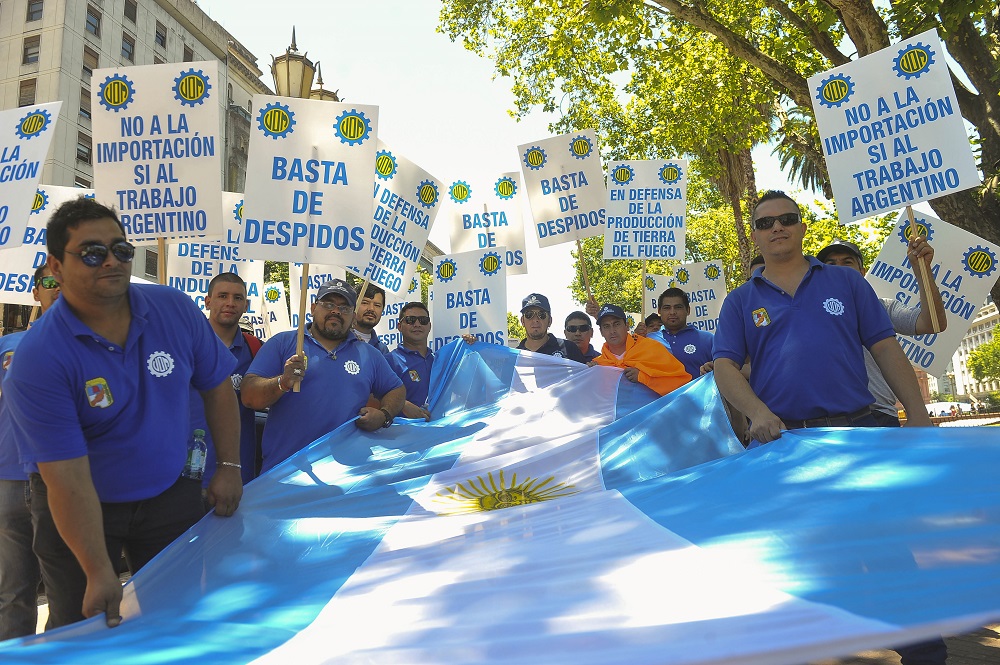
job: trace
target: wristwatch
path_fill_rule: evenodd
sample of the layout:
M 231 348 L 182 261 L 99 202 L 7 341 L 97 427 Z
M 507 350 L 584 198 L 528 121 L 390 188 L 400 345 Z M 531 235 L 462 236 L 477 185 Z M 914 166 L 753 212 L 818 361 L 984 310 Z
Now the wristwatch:
M 381 428 L 387 428 L 391 426 L 393 422 L 393 417 L 387 409 L 382 407 L 378 410 L 382 411 L 385 416 L 385 421 Z

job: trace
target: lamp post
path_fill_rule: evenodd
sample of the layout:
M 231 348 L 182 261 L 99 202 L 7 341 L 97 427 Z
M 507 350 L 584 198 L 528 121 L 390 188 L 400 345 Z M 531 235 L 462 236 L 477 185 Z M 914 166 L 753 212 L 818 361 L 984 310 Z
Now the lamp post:
M 296 43 L 295 28 L 293 27 L 291 43 L 282 56 L 272 57 L 271 70 L 277 94 L 285 97 L 310 98 L 312 84 L 316 69 L 314 63 L 308 59 L 307 54 L 298 52 Z
M 338 102 L 342 101 L 338 95 L 339 90 L 337 91 L 332 91 L 326 90 L 323 86 L 323 82 L 321 66 L 320 62 L 318 60 L 316 64 L 317 70 L 317 83 L 318 87 L 313 89 L 310 94 L 310 99 Z

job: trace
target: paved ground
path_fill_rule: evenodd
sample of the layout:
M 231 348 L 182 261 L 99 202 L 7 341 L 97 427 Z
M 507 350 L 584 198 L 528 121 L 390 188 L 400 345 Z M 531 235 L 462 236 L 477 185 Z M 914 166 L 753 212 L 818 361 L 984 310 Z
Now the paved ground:
M 945 639 L 949 650 L 948 665 L 1000 665 L 1000 624 L 985 627 L 975 632 Z M 885 650 L 863 652 L 847 659 L 818 661 L 810 665 L 899 665 L 900 661 L 899 656 L 894 652 Z

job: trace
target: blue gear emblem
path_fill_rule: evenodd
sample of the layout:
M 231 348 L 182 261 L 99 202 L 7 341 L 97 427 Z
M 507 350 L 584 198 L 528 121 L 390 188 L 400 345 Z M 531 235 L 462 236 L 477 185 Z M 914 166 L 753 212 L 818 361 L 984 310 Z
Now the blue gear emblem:
M 654 291 L 656 286 L 655 280 L 651 277 L 647 276 L 645 282 L 645 287 L 647 291 Z
M 277 102 L 263 106 L 258 117 L 258 127 L 265 135 L 273 139 L 284 138 L 293 131 L 296 122 L 294 118 L 295 114 L 288 106 Z
M 488 276 L 495 275 L 501 268 L 503 264 L 502 260 L 499 254 L 495 252 L 487 252 L 481 259 L 479 263 L 479 268 L 483 275 Z
M 130 103 L 135 99 L 135 91 L 133 83 L 124 75 L 119 74 L 107 77 L 98 89 L 98 95 L 99 103 L 107 109 L 115 111 L 116 113 L 127 108 Z
M 446 283 L 452 280 L 457 274 L 457 266 L 454 260 L 450 259 L 443 259 L 438 265 L 435 272 L 438 280 L 443 283 Z
M 843 104 L 847 102 L 853 94 L 855 86 L 850 77 L 842 74 L 835 74 L 821 81 L 816 97 L 820 104 L 829 108 L 838 108 Z
M 593 151 L 593 143 L 589 138 L 583 135 L 579 135 L 570 140 L 569 150 L 575 159 L 584 159 L 590 156 Z
M 449 194 L 452 200 L 456 203 L 465 203 L 470 200 L 472 191 L 467 182 L 459 180 L 452 184 L 449 190 Z
M 510 200 L 517 194 L 517 183 L 512 177 L 501 177 L 495 184 L 494 190 L 497 197 L 503 200 Z
M 611 179 L 614 184 L 621 186 L 628 184 L 634 177 L 635 173 L 633 168 L 626 164 L 619 164 L 612 169 Z
M 49 201 L 48 197 L 45 191 L 37 188 L 30 214 L 38 214 L 46 209 Z
M 997 256 L 989 248 L 978 245 L 969 249 L 963 256 L 963 267 L 969 274 L 979 278 L 989 277 L 997 268 Z
M 934 62 L 934 51 L 929 47 L 919 42 L 901 49 L 893 62 L 893 69 L 896 73 L 897 77 L 906 79 L 917 78 L 926 73 Z
M 682 285 L 687 283 L 690 279 L 690 274 L 687 269 L 678 269 L 675 276 L 677 281 Z
M 22 139 L 29 140 L 45 131 L 51 125 L 51 116 L 49 112 L 43 109 L 37 109 L 30 112 L 20 120 L 15 128 L 17 136 Z
M 233 212 L 234 220 L 242 225 L 243 217 L 243 211 L 244 201 L 242 198 L 234 207 Z
M 424 208 L 433 208 L 437 203 L 439 199 L 439 191 L 435 183 L 430 180 L 422 180 L 419 184 L 416 190 L 416 195 L 417 199 Z
M 720 278 L 722 274 L 722 270 L 720 266 L 716 264 L 712 263 L 705 267 L 704 271 L 705 277 L 712 281 L 716 281 Z
M 209 91 L 212 87 L 207 76 L 200 70 L 191 69 L 180 74 L 174 81 L 173 89 L 175 97 L 182 105 L 193 107 L 204 103 L 209 97 Z
M 929 242 L 933 237 L 933 229 L 931 223 L 924 218 L 915 215 L 914 223 L 917 228 L 918 235 L 924 235 Z M 903 244 L 907 244 L 911 238 L 909 221 L 904 219 L 898 231 L 898 236 Z
M 532 146 L 526 150 L 522 158 L 526 167 L 532 170 L 539 170 L 545 165 L 547 158 L 545 151 L 537 146 Z
M 353 109 L 350 111 L 346 111 L 336 118 L 334 127 L 335 133 L 342 143 L 353 146 L 362 144 L 371 134 L 371 125 L 365 114 Z
M 672 162 L 664 164 L 659 170 L 657 175 L 663 184 L 675 184 L 682 178 L 683 172 L 680 166 Z
M 375 175 L 382 180 L 388 180 L 393 178 L 397 171 L 398 167 L 397 160 L 391 152 L 385 150 L 381 150 L 376 153 L 375 166 Z

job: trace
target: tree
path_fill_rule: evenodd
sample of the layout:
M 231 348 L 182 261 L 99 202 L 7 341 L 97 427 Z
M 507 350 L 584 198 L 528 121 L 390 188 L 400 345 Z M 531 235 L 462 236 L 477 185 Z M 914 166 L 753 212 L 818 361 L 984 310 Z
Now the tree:
M 977 382 L 989 380 L 1000 380 L 1000 339 L 995 338 L 991 341 L 981 345 L 969 354 L 966 365 Z
M 507 313 L 508 338 L 513 339 L 526 339 L 526 331 L 520 322 L 519 318 L 509 311 Z
M 703 167 L 709 180 L 718 165 L 733 181 L 729 185 L 748 185 L 744 203 L 756 193 L 739 174 L 748 168 L 741 151 L 755 141 L 774 140 L 780 156 L 807 185 L 821 184 L 828 193 L 827 179 L 812 112 L 807 77 L 889 46 L 891 42 L 936 27 L 953 59 L 948 64 L 968 77 L 974 91 L 953 74 L 960 110 L 976 134 L 977 157 L 988 186 L 935 199 L 930 203 L 938 216 L 996 243 L 1000 243 L 1000 198 L 997 187 L 1000 164 L 1000 36 L 1000 10 L 994 0 L 888 0 L 572 0 L 444 0 L 440 28 L 453 39 L 461 38 L 469 49 L 492 58 L 500 75 L 512 78 L 516 115 L 523 116 L 538 107 L 564 115 L 552 130 L 596 127 L 612 156 L 627 153 L 637 159 L 669 154 L 694 154 L 706 158 Z M 696 138 L 708 132 L 712 138 L 699 151 L 690 148 Z M 735 188 L 719 182 L 728 203 Z M 1000 283 L 993 290 L 994 299 L 1000 302 Z M 733 208 L 738 223 L 741 209 Z

